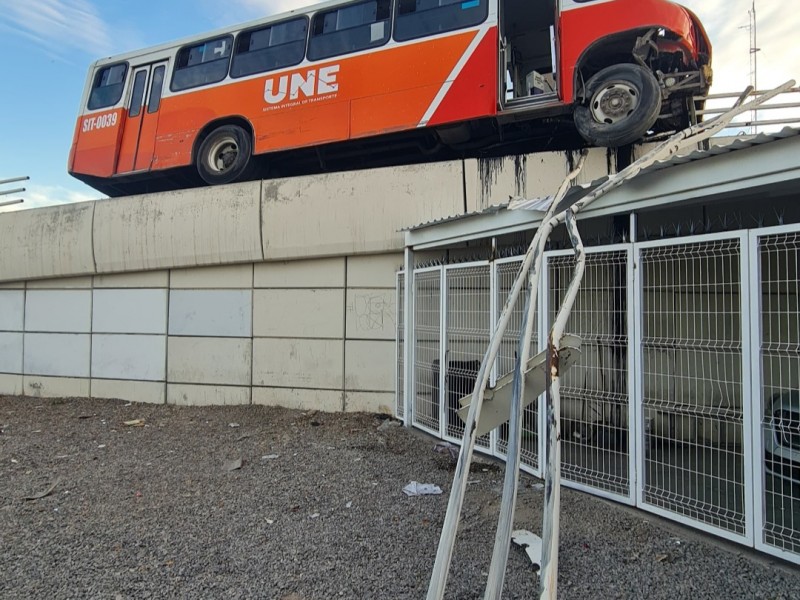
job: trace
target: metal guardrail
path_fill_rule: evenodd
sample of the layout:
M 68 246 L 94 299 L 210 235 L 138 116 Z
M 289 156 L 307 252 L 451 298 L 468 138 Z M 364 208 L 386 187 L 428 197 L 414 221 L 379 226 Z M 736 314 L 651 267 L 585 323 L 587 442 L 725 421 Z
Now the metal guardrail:
M 759 127 L 789 126 L 800 123 L 800 87 L 792 87 L 746 114 L 740 116 L 725 129 L 740 128 L 752 128 L 756 134 Z M 741 96 L 741 93 L 721 93 L 717 94 L 711 94 L 704 98 L 698 97 L 694 98 L 696 114 L 703 120 L 707 120 L 728 111 L 731 103 Z M 768 92 L 768 90 L 754 90 L 748 94 L 748 98 L 757 98 Z M 785 111 L 785 113 L 778 115 L 776 111 Z
M 8 179 L 0 180 L 0 186 L 13 183 L 30 180 L 28 176 L 24 176 L 22 177 L 17 177 Z M 5 196 L 26 191 L 26 188 L 22 187 L 6 190 L 0 190 L 0 196 Z M 3 207 L 24 202 L 23 198 L 13 200 L 0 202 L 0 207 Z

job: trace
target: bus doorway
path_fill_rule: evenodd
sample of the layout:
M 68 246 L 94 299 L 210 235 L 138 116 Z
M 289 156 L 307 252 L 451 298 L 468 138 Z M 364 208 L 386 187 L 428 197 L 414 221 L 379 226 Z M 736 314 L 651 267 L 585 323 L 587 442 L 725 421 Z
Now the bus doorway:
M 520 105 L 554 100 L 557 96 L 555 42 L 556 0 L 500 0 L 499 12 L 500 40 L 500 103 L 503 108 L 512 108 Z
M 167 61 L 134 67 L 132 90 L 126 114 L 116 169 L 117 175 L 137 171 L 145 171 L 150 169 L 154 152 L 159 112 Z

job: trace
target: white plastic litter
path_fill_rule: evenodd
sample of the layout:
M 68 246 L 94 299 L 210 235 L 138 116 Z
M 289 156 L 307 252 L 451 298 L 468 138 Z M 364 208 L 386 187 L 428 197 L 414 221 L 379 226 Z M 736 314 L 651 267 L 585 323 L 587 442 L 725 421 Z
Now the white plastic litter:
M 404 487 L 402 491 L 408 496 L 431 495 L 438 495 L 443 493 L 440 487 L 434 484 L 420 483 L 413 481 Z
M 534 566 L 540 567 L 542 558 L 542 539 L 538 536 L 527 530 L 515 530 L 512 534 L 512 541 L 518 545 L 524 548 Z

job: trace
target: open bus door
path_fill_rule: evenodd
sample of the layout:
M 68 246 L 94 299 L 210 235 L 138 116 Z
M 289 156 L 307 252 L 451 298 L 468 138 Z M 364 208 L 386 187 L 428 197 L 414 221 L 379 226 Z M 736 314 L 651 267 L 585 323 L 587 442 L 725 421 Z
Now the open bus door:
M 529 105 L 557 101 L 558 96 L 556 72 L 556 28 L 558 8 L 558 0 L 499 0 L 499 20 L 500 66 L 499 96 L 501 111 Z
M 159 111 L 165 76 L 167 61 L 164 61 L 132 68 L 133 85 L 122 136 L 115 173 L 119 174 L 150 169 L 154 153 Z

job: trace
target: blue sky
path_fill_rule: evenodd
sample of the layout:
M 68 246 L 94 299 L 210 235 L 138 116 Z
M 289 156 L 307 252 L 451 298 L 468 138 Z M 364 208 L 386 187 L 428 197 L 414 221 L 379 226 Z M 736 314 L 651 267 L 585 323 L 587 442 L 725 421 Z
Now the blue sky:
M 66 174 L 66 164 L 78 106 L 89 64 L 100 57 L 145 47 L 313 3 L 305 0 L 140 0 L 136 3 L 104 0 L 0 0 L 0 141 L 0 179 L 26 175 L 31 176 L 22 208 L 99 198 L 99 194 Z M 752 0 L 684 0 L 683 4 L 694 10 L 705 24 L 714 45 L 715 92 L 739 91 L 749 83 L 749 36 L 745 29 Z M 792 77 L 800 79 L 800 53 L 793 50 L 798 20 L 793 3 L 787 1 L 757 0 L 759 60 L 759 88 L 771 87 Z

